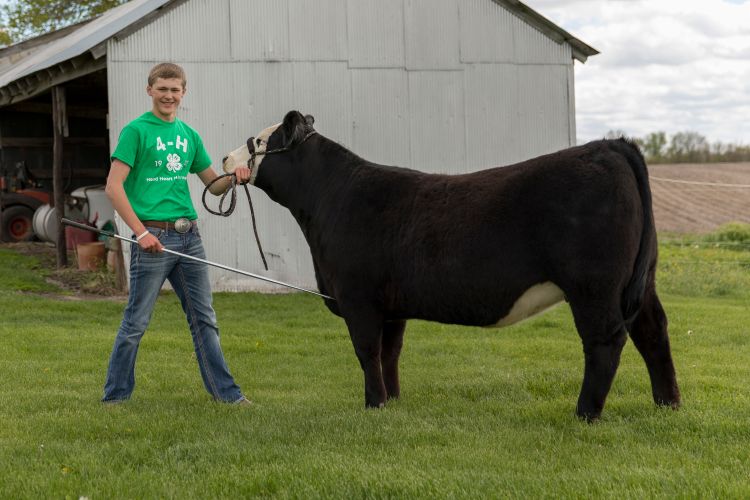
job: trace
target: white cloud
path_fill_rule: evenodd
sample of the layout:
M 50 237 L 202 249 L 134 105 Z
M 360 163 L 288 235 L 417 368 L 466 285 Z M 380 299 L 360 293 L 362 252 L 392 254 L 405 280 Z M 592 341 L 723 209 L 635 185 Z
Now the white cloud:
M 696 131 L 712 142 L 718 141 L 750 144 L 750 12 L 750 0 L 525 0 L 527 5 L 601 52 L 582 65 L 576 63 L 576 98 L 578 135 L 581 141 L 601 137 L 609 130 L 623 130 L 632 136 L 643 136 L 649 132 L 664 131 L 670 134 L 687 130 Z

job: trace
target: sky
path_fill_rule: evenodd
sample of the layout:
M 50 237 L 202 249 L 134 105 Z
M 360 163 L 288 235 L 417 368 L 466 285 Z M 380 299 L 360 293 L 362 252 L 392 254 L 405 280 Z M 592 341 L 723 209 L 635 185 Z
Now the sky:
M 576 61 L 575 69 L 577 137 L 580 142 L 603 137 L 609 130 L 620 130 L 633 137 L 643 137 L 651 132 L 664 131 L 669 136 L 677 132 L 692 131 L 705 136 L 710 143 L 718 142 L 750 145 L 750 0 L 522 0 L 531 8 L 600 52 L 582 64 Z
M 602 137 L 609 131 L 622 131 L 633 137 L 643 137 L 651 132 L 664 131 L 670 136 L 677 132 L 692 131 L 705 136 L 710 143 L 718 142 L 750 145 L 750 0 L 522 0 L 529 6 L 573 35 L 600 51 L 599 55 L 590 57 L 585 64 L 575 62 L 576 110 L 578 143 Z

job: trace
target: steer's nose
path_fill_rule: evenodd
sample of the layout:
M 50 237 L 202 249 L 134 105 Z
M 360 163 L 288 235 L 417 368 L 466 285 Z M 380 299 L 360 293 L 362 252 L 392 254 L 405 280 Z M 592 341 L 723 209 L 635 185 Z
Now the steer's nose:
M 222 164 L 225 164 L 228 158 L 228 156 L 224 156 L 226 157 L 223 157 L 222 162 Z

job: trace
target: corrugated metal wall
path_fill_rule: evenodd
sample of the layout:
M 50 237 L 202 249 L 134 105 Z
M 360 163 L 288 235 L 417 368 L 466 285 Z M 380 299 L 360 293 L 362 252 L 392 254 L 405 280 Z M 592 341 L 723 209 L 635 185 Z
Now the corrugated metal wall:
M 222 157 L 264 127 L 279 122 L 289 109 L 315 115 L 317 131 L 372 161 L 443 173 L 459 173 L 518 161 L 572 145 L 575 141 L 573 62 L 570 46 L 556 43 L 492 0 L 213 0 L 190 0 L 121 40 L 110 40 L 108 50 L 111 143 L 115 144 L 122 126 L 152 106 L 145 92 L 145 78 L 153 63 L 169 60 L 182 64 L 188 73 L 188 90 L 179 116 L 200 132 L 217 168 Z M 308 247 L 291 215 L 256 189 L 252 189 L 258 226 L 271 271 L 265 272 L 253 240 L 249 209 L 241 198 L 234 215 L 227 219 L 208 214 L 201 206 L 202 183 L 193 175 L 191 186 L 209 259 L 306 287 L 316 286 Z M 215 290 L 271 290 L 265 283 L 212 268 Z

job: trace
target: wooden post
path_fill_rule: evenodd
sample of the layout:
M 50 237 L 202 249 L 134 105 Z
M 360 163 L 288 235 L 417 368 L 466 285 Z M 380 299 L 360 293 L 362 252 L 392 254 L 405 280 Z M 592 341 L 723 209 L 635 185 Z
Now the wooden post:
M 109 242 L 111 246 L 109 251 L 113 253 L 114 261 L 112 265 L 115 278 L 115 285 L 118 290 L 122 292 L 127 292 L 127 286 L 122 245 L 121 240 L 114 238 L 110 238 Z
M 4 228 L 5 224 L 2 221 L 2 215 L 3 211 L 2 207 L 2 203 L 0 203 L 0 242 L 3 242 L 5 237 L 4 233 L 5 229 Z M 5 186 L 6 181 L 4 177 L 0 177 L 0 197 L 2 197 L 2 194 L 7 188 L 6 184 Z M 2 137 L 0 134 L 0 142 L 2 141 Z M 1 173 L 7 173 L 6 171 Z
M 65 93 L 64 88 L 58 85 L 52 88 L 52 109 L 53 131 L 53 201 L 52 205 L 55 207 L 58 221 L 57 250 L 57 267 L 59 268 L 67 266 L 67 247 L 65 235 L 65 228 L 60 220 L 64 216 L 65 204 L 65 197 L 63 181 L 63 137 L 68 137 L 68 129 Z

